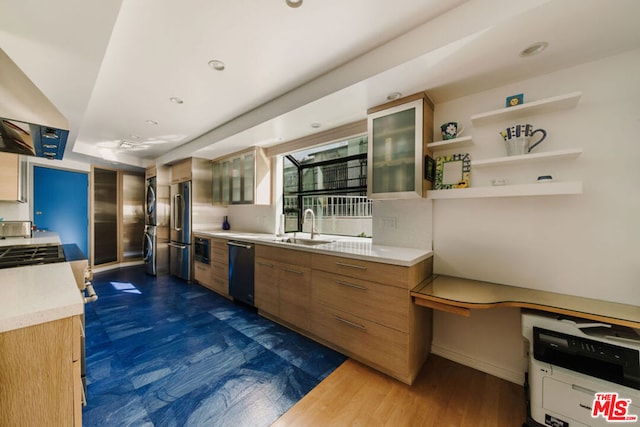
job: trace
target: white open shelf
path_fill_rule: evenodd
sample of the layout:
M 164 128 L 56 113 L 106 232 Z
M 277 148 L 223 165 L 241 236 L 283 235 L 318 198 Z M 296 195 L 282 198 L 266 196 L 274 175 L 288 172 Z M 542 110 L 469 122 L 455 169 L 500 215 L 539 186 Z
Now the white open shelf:
M 567 109 L 575 107 L 582 95 L 582 91 L 568 94 L 526 103 L 517 106 L 504 108 L 488 112 L 475 115 L 470 118 L 474 126 L 487 124 L 508 119 L 514 119 L 541 113 L 550 112 L 563 109 Z
M 473 141 L 471 136 L 464 136 L 466 137 L 461 137 L 453 139 L 434 142 L 427 144 L 427 148 L 428 148 L 434 151 L 455 148 L 467 147 L 473 145 Z
M 566 159 L 575 158 L 582 154 L 583 151 L 580 147 L 575 149 L 569 149 L 537 153 L 531 153 L 523 155 L 513 156 L 476 160 L 471 160 L 471 166 L 477 168 L 510 165 L 515 165 L 525 163 L 540 161 L 555 159 Z
M 448 199 L 471 198 L 507 197 L 528 196 L 565 195 L 582 194 L 582 181 L 576 181 L 574 182 L 561 182 L 539 183 L 515 185 L 498 186 L 476 187 L 458 189 L 436 190 L 427 191 L 427 199 Z

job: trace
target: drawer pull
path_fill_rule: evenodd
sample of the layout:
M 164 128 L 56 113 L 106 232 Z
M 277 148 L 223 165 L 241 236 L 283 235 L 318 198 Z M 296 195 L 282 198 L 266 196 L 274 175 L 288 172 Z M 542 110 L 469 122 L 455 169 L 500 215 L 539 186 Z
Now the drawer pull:
M 367 290 L 367 288 L 363 286 L 358 285 L 347 282 L 336 280 L 335 282 L 340 285 L 349 287 L 354 288 L 360 290 Z
M 335 319 L 352 327 L 357 328 L 362 330 L 366 330 L 366 328 L 365 326 L 345 319 L 338 316 L 334 316 Z
M 366 266 L 362 266 L 344 263 L 338 262 L 336 262 L 336 265 L 343 267 L 352 268 L 362 270 L 366 270 L 367 268 Z
M 256 262 L 256 263 L 263 266 L 272 268 L 273 267 L 275 266 L 273 264 L 259 261 Z
M 285 272 L 294 273 L 299 275 L 303 275 L 304 273 L 300 271 L 295 270 L 287 268 L 284 269 Z

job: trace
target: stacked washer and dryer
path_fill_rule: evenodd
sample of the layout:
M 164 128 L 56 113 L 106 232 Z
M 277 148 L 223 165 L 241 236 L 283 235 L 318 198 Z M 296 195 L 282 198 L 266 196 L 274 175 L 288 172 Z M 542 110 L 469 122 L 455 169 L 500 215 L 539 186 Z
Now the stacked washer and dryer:
M 144 244 L 144 260 L 146 267 L 146 272 L 151 275 L 167 274 L 169 271 L 169 251 L 168 247 L 169 239 L 169 172 L 167 167 L 159 167 L 155 168 L 151 168 L 151 173 L 147 172 L 145 190 L 145 221 Z

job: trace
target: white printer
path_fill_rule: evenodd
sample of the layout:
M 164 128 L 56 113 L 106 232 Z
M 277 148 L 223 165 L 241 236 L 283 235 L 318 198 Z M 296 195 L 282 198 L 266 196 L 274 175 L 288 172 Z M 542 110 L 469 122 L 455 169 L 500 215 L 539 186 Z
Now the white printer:
M 527 384 L 529 416 L 525 425 L 532 427 L 542 426 L 563 427 L 588 426 L 611 426 L 611 421 L 616 421 L 616 425 L 640 425 L 640 333 L 635 329 L 554 314 L 529 310 L 522 310 L 522 331 L 529 344 Z M 617 393 L 616 409 L 610 400 L 613 393 Z M 594 418 L 594 403 L 597 393 L 605 393 L 599 396 Z M 638 421 L 632 422 L 636 415 Z

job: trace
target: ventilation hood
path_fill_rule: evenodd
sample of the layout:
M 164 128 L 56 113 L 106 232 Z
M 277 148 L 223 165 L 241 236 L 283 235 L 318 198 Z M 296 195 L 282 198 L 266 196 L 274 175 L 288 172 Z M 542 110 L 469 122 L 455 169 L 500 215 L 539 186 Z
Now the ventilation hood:
M 52 159 L 62 159 L 64 152 L 69 132 L 68 122 L 56 108 L 7 55 L 4 51 L 0 48 L 0 151 L 47 158 Z

